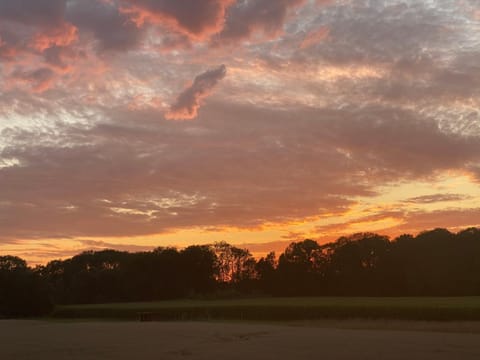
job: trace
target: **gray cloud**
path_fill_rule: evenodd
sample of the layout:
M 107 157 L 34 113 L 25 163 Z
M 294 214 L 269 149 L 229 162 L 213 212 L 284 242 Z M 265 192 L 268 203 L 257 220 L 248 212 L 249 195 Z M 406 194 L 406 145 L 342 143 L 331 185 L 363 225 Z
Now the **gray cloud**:
M 121 12 L 116 2 L 112 2 L 93 0 L 70 0 L 66 13 L 66 19 L 85 32 L 91 32 L 99 42 L 100 50 L 126 50 L 136 47 L 141 41 L 144 35 L 144 31 L 140 28 L 130 19 L 128 15 Z
M 278 0 L 274 1 L 266 0 L 243 0 L 237 2 L 236 6 L 230 9 L 226 22 L 225 27 L 214 42 L 219 43 L 224 43 L 246 39 L 257 33 L 262 33 L 267 36 L 277 36 L 282 30 L 286 20 L 287 14 L 289 9 L 305 3 L 305 0 Z
M 55 74 L 51 69 L 47 68 L 40 68 L 30 71 L 15 71 L 12 75 L 13 78 L 19 79 L 28 83 L 32 84 L 32 88 L 34 91 L 41 92 L 48 90 L 55 76 Z
M 457 45 L 465 40 L 465 31 L 469 28 L 459 17 L 452 16 L 459 11 L 452 6 L 414 1 L 392 1 L 378 0 L 374 1 L 358 0 L 345 5 L 331 6 L 325 8 L 320 14 L 309 26 L 315 28 L 326 26 L 329 30 L 329 42 L 321 42 L 316 46 L 303 51 L 302 54 L 314 54 L 322 59 L 336 64 L 343 63 L 382 63 L 395 61 L 400 57 L 409 59 L 416 58 L 422 54 L 427 55 L 431 54 L 442 55 L 436 51 L 438 47 Z
M 217 68 L 209 70 L 199 75 L 194 79 L 193 83 L 180 94 L 175 102 L 171 107 L 169 112 L 165 115 L 167 119 L 192 119 L 197 117 L 199 109 L 201 105 L 201 101 L 211 93 L 211 92 L 226 75 L 227 70 L 225 65 L 222 65 Z
M 56 26 L 62 23 L 67 0 L 24 0 L 20 1 L 0 0 L 0 19 L 21 22 L 28 25 L 39 25 L 47 27 Z

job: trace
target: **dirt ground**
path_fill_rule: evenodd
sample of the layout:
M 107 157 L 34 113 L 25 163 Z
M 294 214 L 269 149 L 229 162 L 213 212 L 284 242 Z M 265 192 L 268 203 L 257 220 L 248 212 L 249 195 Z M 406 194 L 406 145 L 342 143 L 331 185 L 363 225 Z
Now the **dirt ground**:
M 40 321 L 0 321 L 0 358 L 4 360 L 83 359 L 145 360 L 154 359 L 273 359 L 277 360 L 288 359 L 370 359 L 375 360 L 392 359 L 425 360 L 480 359 L 480 323 L 432 323 L 352 320 L 348 321 L 331 321 L 308 323 L 276 324 L 177 322 L 172 323 L 152 322 L 62 322 Z

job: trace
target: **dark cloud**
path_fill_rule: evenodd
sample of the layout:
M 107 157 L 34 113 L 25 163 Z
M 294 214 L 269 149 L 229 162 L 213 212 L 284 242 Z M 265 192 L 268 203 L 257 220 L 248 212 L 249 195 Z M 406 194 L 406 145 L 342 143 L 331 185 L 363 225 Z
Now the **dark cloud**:
M 83 32 L 91 32 L 99 42 L 99 46 L 101 50 L 127 50 L 136 47 L 142 40 L 144 33 L 143 29 L 139 28 L 130 18 L 127 14 L 121 12 L 117 2 L 113 1 L 89 0 L 71 0 L 67 9 L 66 16 L 67 20 L 76 26 Z
M 55 49 L 62 49 L 62 54 L 72 54 L 77 51 L 72 48 L 77 39 L 77 28 L 65 21 L 66 1 L 49 0 L 27 1 L 0 1 L 0 62 L 7 66 L 0 68 L 0 73 L 6 85 L 2 96 L 9 97 L 6 93 L 15 89 L 21 89 L 26 93 L 30 92 L 41 93 L 50 88 L 54 85 L 54 79 L 61 71 L 65 71 L 72 64 L 66 64 L 75 56 L 61 56 L 60 52 L 55 53 Z M 16 101 L 19 105 L 22 99 L 27 97 L 20 93 Z
M 222 65 L 217 68 L 205 72 L 197 76 L 191 85 L 180 94 L 175 102 L 171 107 L 169 112 L 165 115 L 167 119 L 192 119 L 197 117 L 199 109 L 201 105 L 201 101 L 211 93 L 211 92 L 226 75 L 227 70 L 225 65 Z
M 258 32 L 268 36 L 273 36 L 280 33 L 286 20 L 288 10 L 302 4 L 306 0 L 205 0 L 201 1 L 193 0 L 178 1 L 174 0 L 60 0 L 28 0 L 20 1 L 0 0 L 0 19 L 42 29 L 49 29 L 61 27 L 66 23 L 70 23 L 78 27 L 81 38 L 90 33 L 97 39 L 102 50 L 118 50 L 122 51 L 134 48 L 144 40 L 146 32 L 153 27 L 161 30 L 155 34 L 161 39 L 165 35 L 170 46 L 173 44 L 172 39 L 184 39 L 179 44 L 184 47 L 185 38 L 189 41 L 206 41 L 218 33 L 221 40 L 233 40 L 244 39 Z
M 0 19 L 20 22 L 29 25 L 38 25 L 46 27 L 54 27 L 60 25 L 63 21 L 66 4 L 66 0 L 14 0 L 0 0 Z
M 16 70 L 12 75 L 13 78 L 21 80 L 30 84 L 32 89 L 37 92 L 41 92 L 45 91 L 49 89 L 55 76 L 55 74 L 51 69 L 47 68 L 39 68 L 35 70 L 24 71 Z
M 56 68 L 61 69 L 68 69 L 72 62 L 79 58 L 83 58 L 86 56 L 83 51 L 74 49 L 70 47 L 60 46 L 53 46 L 43 51 L 44 58 L 46 63 Z
M 223 31 L 219 35 L 215 42 L 224 44 L 229 42 L 247 39 L 256 33 L 260 33 L 268 37 L 273 37 L 279 35 L 283 29 L 289 9 L 290 9 L 305 3 L 305 0 L 278 0 L 274 1 L 266 0 L 244 0 L 238 1 L 235 6 L 230 9 Z

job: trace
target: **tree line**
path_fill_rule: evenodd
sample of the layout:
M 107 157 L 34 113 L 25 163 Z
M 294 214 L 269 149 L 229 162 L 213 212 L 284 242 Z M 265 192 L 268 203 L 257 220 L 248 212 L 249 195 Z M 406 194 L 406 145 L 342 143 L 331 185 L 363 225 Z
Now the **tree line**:
M 151 251 L 132 253 L 113 250 L 87 251 L 68 259 L 51 261 L 47 265 L 30 268 L 20 257 L 0 256 L 0 316 L 28 316 L 48 313 L 54 304 L 80 304 L 114 302 L 147 301 L 182 298 L 240 296 L 455 296 L 480 295 L 480 228 L 471 228 L 455 233 L 442 229 L 422 232 L 416 236 L 402 235 L 392 240 L 385 236 L 372 233 L 362 233 L 340 238 L 335 242 L 321 244 L 309 239 L 292 243 L 277 257 L 273 252 L 256 260 L 249 251 L 223 242 L 207 245 L 193 245 L 181 250 L 169 247 L 161 247 Z

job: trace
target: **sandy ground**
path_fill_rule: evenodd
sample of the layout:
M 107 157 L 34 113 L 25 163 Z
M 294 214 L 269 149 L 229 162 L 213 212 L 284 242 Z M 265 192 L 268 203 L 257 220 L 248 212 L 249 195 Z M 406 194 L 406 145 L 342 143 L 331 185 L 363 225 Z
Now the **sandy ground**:
M 276 325 L 268 324 L 181 322 L 171 323 L 153 322 L 149 323 L 131 322 L 58 322 L 36 321 L 0 321 L 0 360 L 47 359 L 113 359 L 117 360 L 128 359 L 140 360 L 157 359 L 278 359 L 357 359 L 378 359 L 439 360 L 480 359 L 480 323 L 430 323 L 359 321 L 338 321 Z

